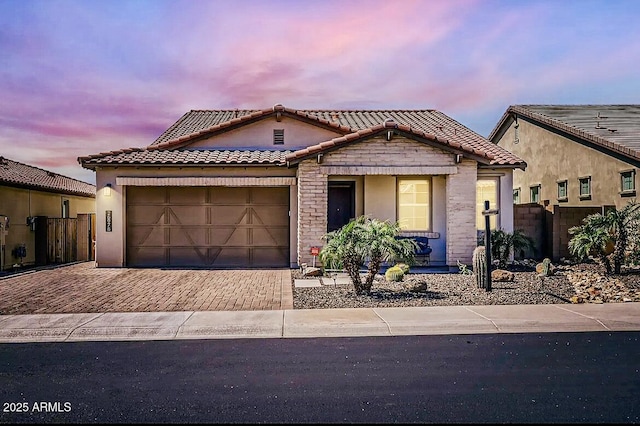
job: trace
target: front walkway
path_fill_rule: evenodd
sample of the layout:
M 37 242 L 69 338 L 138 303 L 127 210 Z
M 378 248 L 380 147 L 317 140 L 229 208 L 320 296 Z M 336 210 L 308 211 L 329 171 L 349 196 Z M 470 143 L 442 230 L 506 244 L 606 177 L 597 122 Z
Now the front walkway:
M 94 268 L 94 262 L 85 262 L 56 268 L 25 273 L 0 279 L 0 315 L 56 313 L 152 312 L 183 311 L 236 311 L 293 309 L 293 297 L 291 285 L 291 269 L 233 270 L 118 268 Z

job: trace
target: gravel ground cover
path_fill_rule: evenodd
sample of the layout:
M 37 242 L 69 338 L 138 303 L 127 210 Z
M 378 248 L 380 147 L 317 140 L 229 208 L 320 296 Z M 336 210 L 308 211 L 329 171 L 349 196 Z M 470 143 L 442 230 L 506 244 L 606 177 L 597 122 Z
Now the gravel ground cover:
M 533 270 L 522 266 L 513 268 L 514 278 L 513 282 L 493 282 L 490 293 L 476 286 L 475 276 L 456 273 L 407 274 L 402 282 L 388 282 L 382 274 L 377 276 L 370 295 L 356 295 L 352 285 L 325 285 L 321 287 L 297 288 L 293 285 L 295 280 L 303 277 L 301 271 L 294 271 L 292 284 L 295 309 L 362 308 L 473 305 L 496 305 L 588 303 L 640 302 L 640 268 L 625 269 L 621 275 L 605 276 L 604 271 L 598 264 L 584 264 L 558 266 L 553 276 L 541 277 Z

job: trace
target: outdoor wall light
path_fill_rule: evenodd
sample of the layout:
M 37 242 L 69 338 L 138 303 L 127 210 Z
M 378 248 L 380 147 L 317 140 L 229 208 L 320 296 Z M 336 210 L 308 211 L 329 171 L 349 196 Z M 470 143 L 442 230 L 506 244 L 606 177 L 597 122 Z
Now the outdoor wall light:
M 111 184 L 109 183 L 107 183 L 104 188 L 104 196 L 109 197 L 111 196 Z

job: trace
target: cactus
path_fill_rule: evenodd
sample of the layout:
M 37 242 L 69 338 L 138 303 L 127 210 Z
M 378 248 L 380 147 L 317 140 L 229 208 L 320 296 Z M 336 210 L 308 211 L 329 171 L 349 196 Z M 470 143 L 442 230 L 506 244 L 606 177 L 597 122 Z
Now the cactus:
M 389 281 L 393 281 L 398 282 L 403 280 L 404 274 L 403 270 L 400 267 L 396 266 L 391 266 L 385 273 L 385 278 Z
M 476 277 L 476 281 L 479 288 L 487 289 L 486 258 L 486 251 L 484 246 L 479 246 L 474 249 L 472 260 L 473 258 L 473 271 Z
M 544 276 L 549 276 L 553 275 L 554 269 L 554 267 L 549 258 L 545 258 L 540 265 L 540 267 L 536 268 L 539 272 L 539 275 Z
M 410 269 L 409 265 L 405 263 L 398 263 L 394 266 L 396 266 L 402 269 L 402 270 L 405 275 L 409 273 Z

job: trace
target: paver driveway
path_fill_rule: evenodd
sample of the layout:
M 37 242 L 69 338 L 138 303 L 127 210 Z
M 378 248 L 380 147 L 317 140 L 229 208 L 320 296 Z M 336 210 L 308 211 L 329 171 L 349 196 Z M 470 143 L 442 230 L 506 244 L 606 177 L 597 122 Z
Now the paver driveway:
M 0 314 L 77 313 L 125 312 L 206 311 L 269 310 L 293 309 L 293 298 L 291 284 L 291 271 L 287 269 L 241 270 L 166 269 L 130 268 L 96 268 L 93 262 L 85 262 L 51 269 L 0 278 Z

